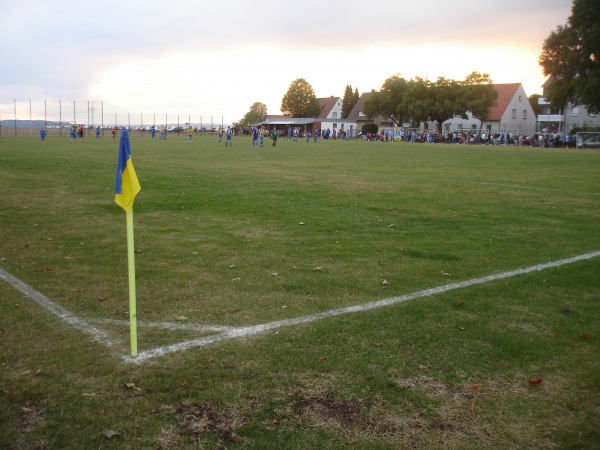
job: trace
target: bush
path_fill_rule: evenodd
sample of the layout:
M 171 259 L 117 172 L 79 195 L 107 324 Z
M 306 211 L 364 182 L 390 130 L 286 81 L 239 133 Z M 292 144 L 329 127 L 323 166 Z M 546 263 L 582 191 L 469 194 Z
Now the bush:
M 363 134 L 367 134 L 369 133 L 376 134 L 378 131 L 378 126 L 374 123 L 365 123 L 367 124 L 363 124 L 362 129 L 363 130 L 361 130 Z

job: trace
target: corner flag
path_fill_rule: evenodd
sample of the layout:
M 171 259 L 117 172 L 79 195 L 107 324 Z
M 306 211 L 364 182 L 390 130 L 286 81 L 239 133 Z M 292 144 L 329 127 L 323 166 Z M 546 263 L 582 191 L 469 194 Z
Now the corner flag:
M 123 128 L 120 140 L 118 160 L 115 184 L 115 202 L 125 210 L 126 214 L 127 236 L 128 269 L 129 289 L 129 306 L 131 349 L 131 357 L 137 357 L 137 316 L 135 276 L 134 238 L 133 219 L 133 203 L 136 196 L 141 189 L 140 185 L 131 160 L 129 136 L 127 130 Z
M 115 184 L 115 202 L 127 212 L 132 209 L 134 200 L 136 196 L 141 189 L 131 158 L 129 137 L 127 129 L 123 129 L 120 140 L 118 160 Z

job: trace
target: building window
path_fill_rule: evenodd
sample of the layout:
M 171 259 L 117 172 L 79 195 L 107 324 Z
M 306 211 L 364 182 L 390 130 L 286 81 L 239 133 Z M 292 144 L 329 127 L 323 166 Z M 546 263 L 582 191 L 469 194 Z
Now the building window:
M 472 128 L 473 130 L 477 130 L 477 125 L 476 124 L 472 124 Z
M 522 97 L 523 96 L 519 95 L 518 100 L 520 103 L 522 101 Z
M 522 115 L 523 120 L 526 120 L 527 118 L 527 110 L 523 110 L 523 117 Z
M 424 130 L 428 130 L 429 128 L 429 124 L 426 122 L 424 122 Z
M 339 118 L 337 116 L 337 112 L 333 112 L 332 114 L 332 118 L 335 119 Z
M 445 124 L 445 132 L 449 132 L 450 130 L 450 124 L 448 123 L 449 124 Z
M 358 114 L 359 116 L 360 117 L 365 117 L 365 113 L 361 111 L 360 110 Z
M 579 107 L 573 107 L 571 112 L 571 116 L 576 117 L 578 116 L 579 112 Z
M 458 130 L 462 130 L 463 128 L 462 122 L 461 124 L 458 124 Z
M 511 114 L 512 119 L 516 119 L 517 117 L 517 111 L 516 109 L 512 109 L 512 116 Z
M 488 131 L 491 131 L 492 127 L 492 126 L 491 124 L 487 124 L 486 127 Z
M 333 128 L 334 130 L 337 129 L 337 123 L 333 123 Z

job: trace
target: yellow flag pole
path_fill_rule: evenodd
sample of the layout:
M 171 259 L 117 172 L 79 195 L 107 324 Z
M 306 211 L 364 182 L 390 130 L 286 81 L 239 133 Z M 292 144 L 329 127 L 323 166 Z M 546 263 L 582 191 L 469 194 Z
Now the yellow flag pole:
M 129 294 L 129 307 L 130 329 L 131 353 L 131 357 L 137 357 L 137 323 L 136 300 L 135 266 L 133 216 L 133 209 L 126 210 L 127 234 L 128 262 Z

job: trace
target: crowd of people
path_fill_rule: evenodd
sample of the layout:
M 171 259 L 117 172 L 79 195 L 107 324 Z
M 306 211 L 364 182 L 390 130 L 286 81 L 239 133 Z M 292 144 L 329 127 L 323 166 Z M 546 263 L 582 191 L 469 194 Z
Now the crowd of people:
M 473 145 L 473 144 L 527 146 L 541 148 L 574 148 L 576 144 L 576 137 L 570 133 L 563 136 L 555 131 L 540 131 L 528 136 L 520 132 L 480 130 L 466 130 L 448 131 L 442 134 L 428 131 L 423 132 L 415 129 L 391 128 L 382 128 L 376 133 L 358 133 L 357 137 L 366 141 L 406 142 L 415 143 L 443 143 Z M 286 137 L 296 143 L 302 139 L 307 143 L 312 142 L 316 144 L 319 139 L 347 140 L 352 137 L 348 130 L 340 129 L 310 130 L 299 127 L 292 127 L 282 128 L 262 126 L 242 127 L 237 128 L 229 126 L 227 129 L 217 128 L 216 133 L 220 144 L 225 134 L 225 146 L 232 146 L 232 136 L 238 134 L 252 136 L 252 147 L 263 147 L 265 137 L 271 138 L 275 147 L 279 137 Z M 83 139 L 86 128 L 82 125 L 70 125 L 69 139 Z M 159 139 L 163 140 L 167 138 L 167 127 L 161 127 Z M 190 143 L 196 130 L 189 126 L 186 130 Z M 150 131 L 151 139 L 155 139 L 158 130 L 156 126 L 151 126 Z M 101 129 L 99 125 L 95 129 L 95 139 L 102 139 Z M 42 142 L 46 141 L 46 130 L 42 129 L 39 134 Z M 113 139 L 117 136 L 119 129 L 113 125 L 111 132 Z

